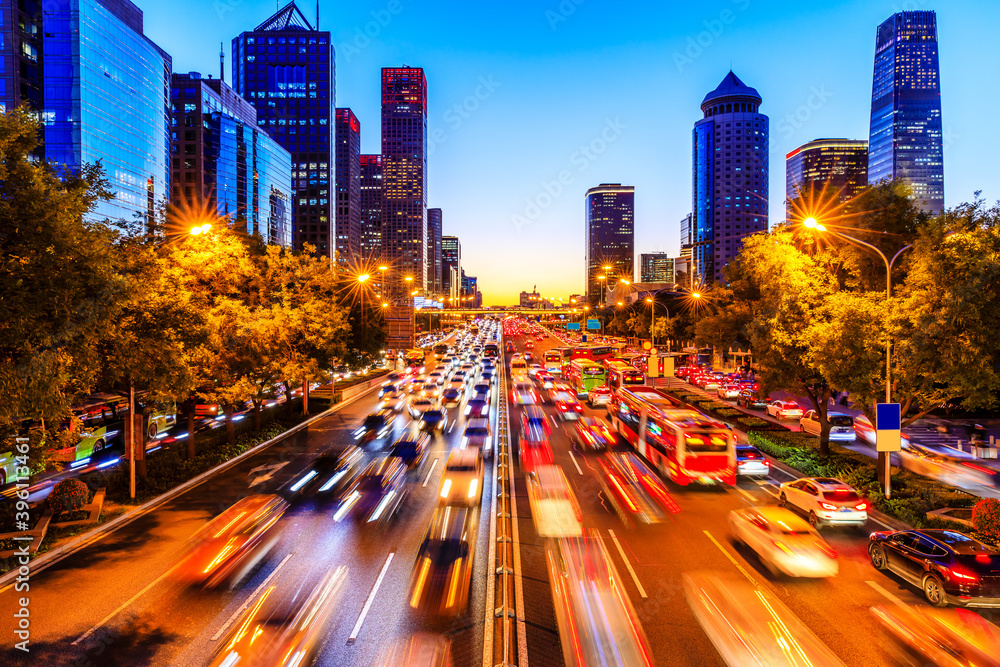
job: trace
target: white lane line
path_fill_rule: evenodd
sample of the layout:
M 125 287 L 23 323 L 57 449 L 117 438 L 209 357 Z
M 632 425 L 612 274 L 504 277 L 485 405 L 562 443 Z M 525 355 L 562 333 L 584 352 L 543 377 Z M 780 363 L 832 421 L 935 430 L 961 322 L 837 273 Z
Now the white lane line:
M 220 629 L 211 637 L 211 641 L 217 641 L 237 618 L 260 594 L 282 566 L 292 557 L 294 552 L 288 554 L 253 592 L 242 606 L 238 608 Z
M 869 513 L 869 520 L 878 524 L 882 526 L 888 530 L 896 530 L 896 529 L 877 519 L 873 517 Z
M 756 498 L 752 494 L 745 490 L 737 487 L 735 490 L 746 498 L 751 502 L 756 502 Z
M 576 458 L 572 450 L 570 450 L 569 453 L 575 467 L 580 475 L 583 475 L 582 469 L 578 463 Z
M 637 576 L 618 539 L 613 530 L 609 529 L 608 531 L 618 550 L 642 598 L 646 598 L 647 595 Z
M 453 431 L 454 427 L 457 422 L 457 418 L 453 419 L 447 430 L 447 433 L 451 433 Z
M 552 415 L 549 415 L 549 418 L 554 427 L 558 427 L 558 426 L 555 419 Z
M 394 556 L 394 552 L 390 552 L 384 565 L 369 595 L 358 619 L 347 641 L 347 645 L 353 645 L 355 642 L 381 584 L 391 562 Z
M 726 557 L 750 582 L 756 588 L 759 584 L 754 578 L 716 539 L 708 530 L 703 530 L 704 534 L 711 540 Z
M 895 604 L 903 607 L 907 607 L 906 603 L 874 581 L 865 581 L 869 586 Z
M 171 574 L 181 566 L 182 561 L 170 569 L 145 587 L 124 603 L 70 644 L 74 646 L 77 646 L 97 630 L 134 602 L 153 587 Z
M 427 475 L 422 485 L 422 488 L 426 487 L 433 472 L 437 464 L 439 459 L 435 458 Z

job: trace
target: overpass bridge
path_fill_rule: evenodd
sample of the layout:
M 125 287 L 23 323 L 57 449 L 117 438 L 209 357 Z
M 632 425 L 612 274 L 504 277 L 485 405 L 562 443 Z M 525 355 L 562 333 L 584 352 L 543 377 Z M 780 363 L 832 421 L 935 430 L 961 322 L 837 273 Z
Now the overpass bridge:
M 542 310 L 522 307 L 485 307 L 483 308 L 449 308 L 437 310 L 423 309 L 417 312 L 432 312 L 447 317 L 453 315 L 463 317 L 475 317 L 519 315 L 529 317 L 539 316 L 545 319 L 551 316 L 566 316 L 566 320 L 582 317 L 579 307 L 575 309 L 569 307 L 546 309 Z

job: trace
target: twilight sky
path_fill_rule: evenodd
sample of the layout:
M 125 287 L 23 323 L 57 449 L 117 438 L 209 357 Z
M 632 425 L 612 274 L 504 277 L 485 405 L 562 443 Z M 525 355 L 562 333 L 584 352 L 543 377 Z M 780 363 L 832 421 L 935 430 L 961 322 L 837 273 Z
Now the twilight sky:
M 422 66 L 427 72 L 429 95 L 429 206 L 443 208 L 444 233 L 461 237 L 466 274 L 478 276 L 486 305 L 515 303 L 519 292 L 536 286 L 543 295 L 564 298 L 584 288 L 584 195 L 588 188 L 607 181 L 636 186 L 636 252 L 679 252 L 679 220 L 691 210 L 691 128 L 701 116 L 700 101 L 731 69 L 764 97 L 760 111 L 770 116 L 770 221 L 782 221 L 785 186 L 784 154 L 801 144 L 820 137 L 867 139 L 876 25 L 898 10 L 937 10 L 942 84 L 946 206 L 970 200 L 978 189 L 989 202 L 999 199 L 1000 134 L 982 124 L 995 115 L 1000 54 L 994 37 L 1000 21 L 1000 2 L 957 0 L 936 4 L 927 0 L 846 0 L 811 4 L 781 0 L 707 0 L 697 3 L 595 0 L 508 0 L 502 3 L 461 3 L 436 0 L 360 0 L 341 4 L 320 0 L 320 29 L 331 31 L 337 51 L 337 106 L 352 107 L 362 124 L 362 152 L 379 153 L 379 79 L 381 66 Z M 226 51 L 226 81 L 230 81 L 230 39 L 274 14 L 276 4 L 254 0 L 135 0 L 144 12 L 146 34 L 173 56 L 174 70 L 219 74 L 219 41 Z M 311 22 L 315 16 L 315 0 L 298 5 Z

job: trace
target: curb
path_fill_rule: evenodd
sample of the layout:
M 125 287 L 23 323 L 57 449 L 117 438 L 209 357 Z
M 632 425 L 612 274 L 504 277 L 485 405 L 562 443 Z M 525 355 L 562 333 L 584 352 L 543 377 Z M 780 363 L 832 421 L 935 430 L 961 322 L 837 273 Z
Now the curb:
M 130 511 L 78 537 L 62 546 L 56 548 L 31 561 L 31 574 L 36 574 L 120 528 L 145 515 L 172 499 L 179 496 L 238 463 L 307 427 L 311 424 L 336 412 L 376 389 L 377 385 L 361 393 L 343 401 L 295 426 L 281 434 L 250 449 L 243 453 L 152 499 Z M 0 576 L 0 592 L 18 576 L 18 568 Z

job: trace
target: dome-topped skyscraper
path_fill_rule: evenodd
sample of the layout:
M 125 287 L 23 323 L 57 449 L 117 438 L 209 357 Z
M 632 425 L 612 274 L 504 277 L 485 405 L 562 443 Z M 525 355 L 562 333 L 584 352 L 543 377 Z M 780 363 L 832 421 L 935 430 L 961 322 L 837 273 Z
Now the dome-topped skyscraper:
M 758 112 L 762 99 L 759 92 L 743 83 L 731 70 L 718 86 L 704 98 L 701 104 L 703 118 L 695 123 L 693 131 L 692 271 L 701 282 L 725 282 L 722 270 L 738 253 L 743 239 L 750 234 L 768 229 L 768 117 Z

